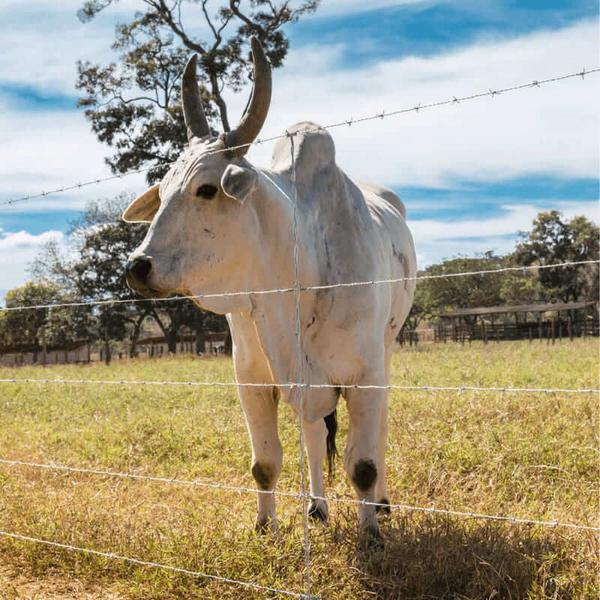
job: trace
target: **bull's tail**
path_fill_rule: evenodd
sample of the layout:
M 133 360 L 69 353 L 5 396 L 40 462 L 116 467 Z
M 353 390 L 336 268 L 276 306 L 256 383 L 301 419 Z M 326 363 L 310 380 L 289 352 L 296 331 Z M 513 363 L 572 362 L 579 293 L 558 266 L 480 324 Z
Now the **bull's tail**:
M 335 410 L 324 418 L 324 419 L 327 430 L 326 445 L 328 468 L 328 476 L 329 482 L 331 485 L 335 472 L 335 458 L 338 454 L 336 445 L 337 421 L 337 411 Z

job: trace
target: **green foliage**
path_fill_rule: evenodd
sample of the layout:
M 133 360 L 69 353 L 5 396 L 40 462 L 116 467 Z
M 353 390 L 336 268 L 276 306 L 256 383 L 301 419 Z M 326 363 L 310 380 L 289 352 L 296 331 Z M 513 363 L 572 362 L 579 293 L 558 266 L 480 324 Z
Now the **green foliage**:
M 542 265 L 576 261 L 598 260 L 600 228 L 583 216 L 577 216 L 570 220 L 564 220 L 559 211 L 540 212 L 533 223 L 532 230 L 521 234 L 521 240 L 512 253 L 502 256 L 487 252 L 479 257 L 456 257 L 428 267 L 420 274 L 426 277 L 418 282 L 413 308 L 407 322 L 407 327 L 414 328 L 422 321 L 435 319 L 439 314 L 452 309 L 482 306 L 494 306 L 556 301 L 571 302 L 586 299 L 597 299 L 599 277 L 598 264 L 525 271 L 512 271 L 488 274 L 453 277 L 436 277 L 444 274 L 499 269 L 506 267 Z M 437 278 L 426 279 L 431 275 Z
M 251 34 L 259 37 L 274 69 L 282 65 L 288 50 L 288 40 L 283 27 L 316 10 L 320 0 L 303 0 L 293 9 L 288 1 L 256 0 L 243 4 L 238 0 L 230 0 L 217 7 L 205 0 L 138 0 L 140 10 L 132 21 L 117 26 L 113 48 L 118 54 L 118 61 L 104 66 L 87 62 L 78 64 L 78 88 L 82 93 L 79 103 L 99 140 L 113 148 L 114 154 L 106 161 L 116 174 L 148 166 L 147 178 L 150 183 L 159 180 L 187 142 L 180 106 L 180 76 L 188 56 L 193 52 L 199 54 L 201 93 L 207 117 L 215 126 L 218 119 L 224 132 L 231 130 L 223 88 L 239 91 L 249 77 L 249 55 L 246 42 Z M 87 0 L 78 14 L 81 20 L 89 21 L 118 0 Z M 204 39 L 188 31 L 185 22 L 192 10 L 202 16 L 208 33 Z
M 69 238 L 72 246 L 70 253 L 62 254 L 54 244 L 46 247 L 36 261 L 35 277 L 55 282 L 55 286 L 80 301 L 113 300 L 140 300 L 139 296 L 128 287 L 125 280 L 125 265 L 129 255 L 141 244 L 147 229 L 147 224 L 130 224 L 122 222 L 120 215 L 130 199 L 125 196 L 120 196 L 110 200 L 91 202 L 78 220 L 72 224 Z M 130 339 L 130 355 L 135 355 L 137 343 L 143 323 L 148 318 L 154 320 L 164 334 L 171 352 L 175 352 L 177 338 L 184 328 L 194 332 L 201 338 L 204 331 L 209 329 L 219 331 L 226 330 L 225 318 L 198 309 L 190 300 L 170 301 L 119 302 L 80 309 L 66 308 L 57 313 L 64 315 L 66 320 L 58 321 L 54 329 L 58 332 L 60 325 L 85 329 L 89 339 L 104 340 L 108 354 L 108 340 L 119 341 Z M 74 322 L 68 320 L 69 311 L 73 311 Z
M 562 262 L 573 261 L 598 260 L 600 229 L 584 216 L 577 216 L 569 221 L 564 219 L 558 211 L 540 212 L 535 220 L 531 231 L 522 234 L 522 241 L 518 244 L 514 254 L 515 263 L 526 265 L 547 265 Z M 544 292 L 545 299 L 553 301 L 573 302 L 584 299 L 598 299 L 598 264 L 582 266 L 539 270 L 539 280 Z
M 420 274 L 425 278 L 418 281 L 414 307 L 410 319 L 414 319 L 414 314 L 419 315 L 426 319 L 431 319 L 448 310 L 478 306 L 493 306 L 505 304 L 516 304 L 533 301 L 539 297 L 539 287 L 535 273 L 507 272 L 468 275 L 457 277 L 437 277 L 441 275 L 479 271 L 491 271 L 513 265 L 511 256 L 498 256 L 489 251 L 480 257 L 459 257 L 446 260 L 439 264 L 431 265 Z M 426 278 L 433 275 L 432 279 Z
M 46 308 L 31 310 L 9 311 L 0 311 L 0 347 L 9 348 L 32 348 L 35 354 L 44 347 L 63 346 L 87 338 L 87 320 L 86 309 L 79 307 L 70 308 Z M 74 301 L 76 297 L 55 283 L 48 281 L 29 282 L 6 293 L 6 307 L 10 308 L 15 307 L 47 305 Z

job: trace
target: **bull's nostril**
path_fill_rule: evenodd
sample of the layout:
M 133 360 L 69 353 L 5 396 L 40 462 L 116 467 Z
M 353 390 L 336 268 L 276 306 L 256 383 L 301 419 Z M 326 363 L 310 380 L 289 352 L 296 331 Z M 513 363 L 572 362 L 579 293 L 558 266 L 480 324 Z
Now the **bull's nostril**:
M 150 273 L 152 268 L 152 264 L 150 260 L 146 258 L 135 258 L 128 266 L 127 270 L 130 275 L 136 280 L 141 283 L 145 283 Z

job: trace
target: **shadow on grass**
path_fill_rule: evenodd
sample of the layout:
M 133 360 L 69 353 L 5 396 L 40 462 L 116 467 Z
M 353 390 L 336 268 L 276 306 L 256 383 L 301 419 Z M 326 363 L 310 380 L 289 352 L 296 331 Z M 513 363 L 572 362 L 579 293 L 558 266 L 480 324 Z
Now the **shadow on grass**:
M 456 600 L 550 598 L 558 600 L 597 597 L 593 538 L 587 533 L 567 534 L 563 531 L 445 518 L 415 515 L 394 517 L 382 523 L 384 543 L 381 548 L 369 549 L 361 542 L 355 526 L 350 525 L 351 517 L 331 526 L 334 544 L 347 550 L 346 560 L 353 580 L 350 587 L 362 589 L 365 597 L 377 599 L 427 600 L 440 599 Z

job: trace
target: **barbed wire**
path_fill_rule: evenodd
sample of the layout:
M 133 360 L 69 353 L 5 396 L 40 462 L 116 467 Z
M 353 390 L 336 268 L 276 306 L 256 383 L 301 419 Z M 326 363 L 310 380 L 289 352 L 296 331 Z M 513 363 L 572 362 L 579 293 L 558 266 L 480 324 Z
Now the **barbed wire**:
M 468 385 L 454 386 L 414 385 L 390 384 L 342 384 L 295 382 L 280 383 L 276 382 L 238 382 L 204 381 L 150 380 L 130 380 L 126 379 L 112 380 L 84 379 L 19 378 L 0 378 L 0 384 L 41 384 L 83 385 L 87 384 L 102 385 L 162 386 L 197 387 L 260 388 L 313 389 L 367 389 L 434 392 L 456 392 L 460 393 L 469 392 L 549 394 L 591 394 L 600 393 L 600 388 L 546 388 L 499 386 L 474 386 Z
M 216 575 L 161 563 L 124 556 L 116 553 L 96 550 L 17 533 L 0 530 L 0 537 L 46 545 L 57 548 L 124 562 L 140 566 L 157 568 L 197 578 L 210 579 L 219 582 L 291 597 L 315 600 L 315 596 L 264 585 L 251 581 L 247 581 Z
M 585 76 L 600 72 L 600 66 L 589 69 L 584 68 L 580 71 L 514 85 L 461 96 L 454 96 L 449 99 L 426 103 L 421 103 L 414 106 L 387 111 L 383 109 L 380 113 L 358 118 L 350 118 L 328 124 L 314 129 L 314 131 L 337 128 L 397 116 L 414 112 L 414 113 L 444 106 L 459 104 L 487 97 L 493 97 L 526 89 L 539 88 L 543 85 L 576 78 L 585 79 Z M 45 191 L 13 198 L 0 202 L 0 206 L 9 206 L 21 202 L 75 190 L 88 186 L 122 178 L 134 174 L 140 174 L 158 166 L 166 166 L 172 163 L 159 163 L 159 164 L 109 176 L 100 177 L 77 183 L 71 184 Z M 211 150 L 206 154 L 215 154 L 232 151 L 262 144 L 297 135 L 302 132 L 287 133 L 258 139 L 250 143 L 219 149 Z
M 214 293 L 176 296 L 158 299 L 154 298 L 140 298 L 91 300 L 8 307 L 0 307 L 0 311 L 11 312 L 31 310 L 52 309 L 74 307 L 99 306 L 156 302 L 171 302 L 187 300 L 195 300 L 234 297 L 253 295 L 267 295 L 279 293 L 307 292 L 327 290 L 331 289 L 393 284 L 409 281 L 430 280 L 461 277 L 486 275 L 510 272 L 526 272 L 557 268 L 562 268 L 600 263 L 600 259 L 589 259 L 591 260 L 570 261 L 541 265 L 510 266 L 489 269 L 433 274 L 427 274 L 395 278 L 303 286 Z
M 75 467 L 54 463 L 42 463 L 11 459 L 0 458 L 0 465 L 35 468 L 45 470 L 61 471 L 89 475 L 102 476 L 145 481 L 156 483 L 173 484 L 194 487 L 200 487 L 240 493 L 256 493 L 290 498 L 381 507 L 388 507 L 393 510 L 402 510 L 408 512 L 417 512 L 435 514 L 480 520 L 489 520 L 515 524 L 534 525 L 590 531 L 600 531 L 600 526 L 596 526 L 551 520 L 545 520 L 505 515 L 496 515 L 471 511 L 463 511 L 433 507 L 425 507 L 417 505 L 402 503 L 390 503 L 374 502 L 339 496 L 321 496 L 311 494 L 276 490 L 268 491 L 246 486 L 236 486 L 214 482 L 163 477 L 115 471 L 104 469 L 96 469 L 81 467 Z

